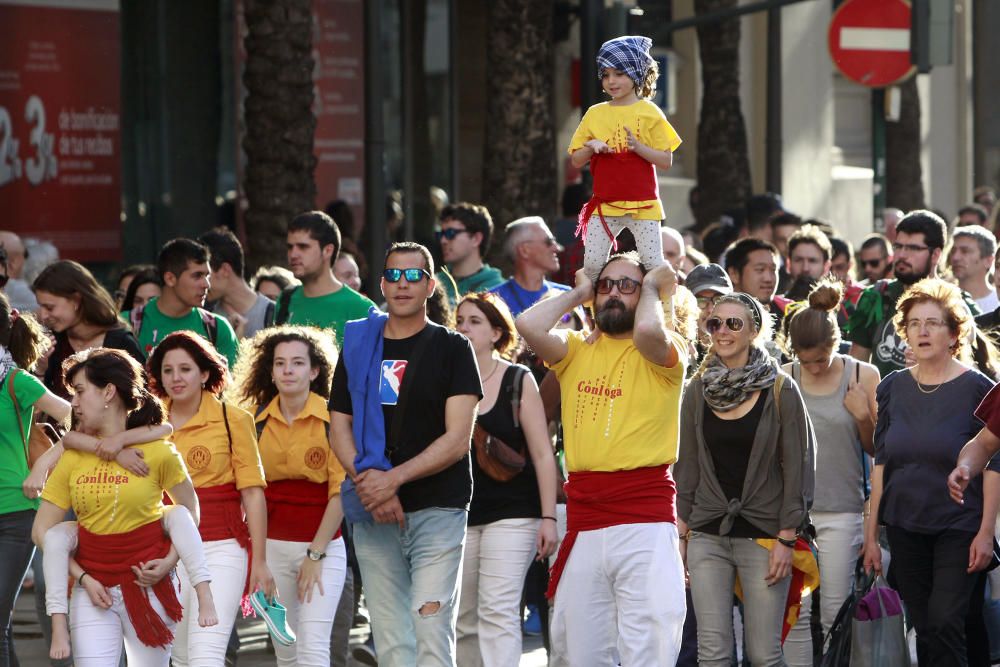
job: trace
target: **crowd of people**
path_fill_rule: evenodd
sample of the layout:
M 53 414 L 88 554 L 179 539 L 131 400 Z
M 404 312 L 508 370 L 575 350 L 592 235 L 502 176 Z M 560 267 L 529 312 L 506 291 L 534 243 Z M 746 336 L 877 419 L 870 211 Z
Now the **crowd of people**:
M 356 242 L 324 211 L 303 212 L 287 224 L 287 267 L 262 267 L 249 282 L 241 242 L 225 227 L 164 244 L 154 265 L 129 267 L 110 293 L 82 264 L 53 260 L 28 283 L 21 272 L 26 247 L 8 231 L 0 233 L 0 536 L 0 666 L 15 665 L 12 612 L 37 544 L 42 554 L 36 597 L 54 665 L 225 665 L 237 654 L 236 620 L 252 611 L 265 620 L 279 665 L 344 665 L 360 598 L 370 617 L 372 640 L 355 658 L 384 666 L 518 665 L 526 609 L 538 621 L 552 665 L 731 665 L 741 655 L 753 665 L 813 665 L 859 570 L 886 574 L 907 607 L 920 665 L 988 665 L 1000 628 L 986 621 L 988 573 L 1000 563 L 995 535 L 1000 486 L 999 356 L 992 337 L 1000 323 L 996 237 L 982 205 L 963 207 L 952 226 L 932 210 L 886 211 L 884 232 L 865 237 L 857 252 L 824 220 L 801 220 L 774 195 L 760 195 L 699 235 L 662 227 L 654 170 L 668 168 L 680 138 L 648 99 L 655 74 L 647 38 L 625 37 L 604 44 L 597 63 L 609 101 L 588 111 L 569 148 L 574 163 L 596 166 L 594 194 L 577 189 L 568 216 L 580 211 L 578 237 L 562 245 L 540 216 L 510 221 L 501 243 L 510 278 L 487 262 L 495 227 L 487 208 L 471 203 L 442 204 L 435 251 L 408 240 L 388 245 L 378 286 L 364 284 Z M 44 446 L 45 429 L 60 431 L 53 447 Z

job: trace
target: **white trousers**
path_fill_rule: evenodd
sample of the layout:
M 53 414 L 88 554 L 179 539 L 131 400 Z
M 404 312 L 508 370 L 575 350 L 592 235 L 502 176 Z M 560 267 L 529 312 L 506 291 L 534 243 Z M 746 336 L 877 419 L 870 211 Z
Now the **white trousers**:
M 183 562 L 177 568 L 181 586 L 179 597 L 184 610 L 182 618 L 175 631 L 172 660 L 174 667 L 217 667 L 224 663 L 230 635 L 238 613 L 246 580 L 248 564 L 248 553 L 234 538 L 204 542 L 205 559 L 212 574 L 210 586 L 219 620 L 217 626 L 201 627 L 198 622 L 199 610 L 197 595 Z
M 678 658 L 686 610 L 683 566 L 680 558 L 678 534 L 675 524 L 663 522 L 618 525 L 598 530 L 580 532 L 565 567 L 556 593 L 551 632 L 552 651 L 551 664 L 555 667 L 611 667 L 620 663 L 622 667 L 643 667 L 647 665 L 674 665 Z
M 656 220 L 635 220 L 631 215 L 619 216 L 604 215 L 604 219 L 615 238 L 627 227 L 632 233 L 643 265 L 649 270 L 664 263 L 660 222 Z M 596 279 L 609 256 L 613 244 L 598 215 L 593 215 L 588 223 L 584 249 L 584 267 L 588 276 L 592 281 Z
M 49 615 L 67 612 L 69 565 L 70 555 L 76 550 L 78 543 L 78 526 L 76 522 L 62 522 L 49 529 L 44 536 L 43 547 L 43 568 L 46 584 L 46 610 Z M 178 504 L 164 508 L 163 526 L 185 567 L 195 574 L 192 585 L 212 579 L 206 560 L 201 537 L 187 508 Z
M 824 637 L 828 634 L 836 616 L 851 590 L 855 567 L 863 540 L 863 518 L 861 513 L 812 512 L 810 516 L 816 529 L 816 543 L 820 580 L 820 611 Z M 784 653 L 789 667 L 813 667 L 813 650 L 810 623 L 812 596 L 803 597 L 799 619 L 790 631 L 784 644 Z
M 296 642 L 291 646 L 284 646 L 272 641 L 279 667 L 330 667 L 330 636 L 334 618 L 345 580 L 347 563 L 345 546 L 342 537 L 329 542 L 325 551 L 321 579 L 323 594 L 314 586 L 311 602 L 299 602 L 297 582 L 300 567 L 305 557 L 309 543 L 267 539 L 266 558 L 278 588 L 279 600 L 287 609 L 287 623 L 296 636 Z
M 71 601 L 70 628 L 74 663 L 76 667 L 113 667 L 119 663 L 123 639 L 128 665 L 145 667 L 168 667 L 171 651 L 169 646 L 165 648 L 147 646 L 138 640 L 135 629 L 125 608 L 120 585 L 107 589 L 112 599 L 112 605 L 108 610 L 95 606 L 84 588 L 76 585 Z M 156 595 L 151 592 L 149 596 L 152 607 L 172 632 L 177 624 L 167 617 L 163 607 Z
M 519 664 L 522 648 L 522 636 L 520 608 L 524 579 L 536 552 L 536 542 L 540 520 L 529 518 L 499 520 L 485 525 L 468 526 L 464 550 L 459 611 L 457 625 L 457 664 L 463 667 L 508 667 Z

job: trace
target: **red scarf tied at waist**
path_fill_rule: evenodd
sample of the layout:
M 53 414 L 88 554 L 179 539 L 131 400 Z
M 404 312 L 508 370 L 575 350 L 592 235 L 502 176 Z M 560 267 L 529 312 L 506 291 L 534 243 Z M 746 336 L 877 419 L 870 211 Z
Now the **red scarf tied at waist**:
M 617 250 L 617 242 L 604 218 L 601 205 L 617 201 L 646 201 L 658 199 L 658 187 L 655 166 L 632 151 L 609 153 L 597 153 L 590 159 L 590 168 L 593 178 L 593 196 L 586 204 L 579 215 L 575 236 L 585 238 L 590 219 L 596 209 L 602 225 L 612 242 L 612 249 Z M 634 207 L 618 207 L 624 210 L 634 211 L 652 208 L 652 204 Z
M 325 512 L 329 499 L 328 482 L 311 482 L 299 479 L 287 479 L 270 482 L 265 490 L 268 515 L 268 539 L 301 542 L 312 542 Z M 333 539 L 339 538 L 341 533 L 339 527 Z
M 120 586 L 126 611 L 140 641 L 148 647 L 168 647 L 172 643 L 173 633 L 152 606 L 148 590 L 137 585 L 131 566 L 165 557 L 172 546 L 159 520 L 128 532 L 109 535 L 97 535 L 79 526 L 79 544 L 76 554 L 76 560 L 87 573 L 106 587 Z M 151 587 L 171 620 L 178 621 L 182 618 L 183 609 L 168 575 Z
M 563 571 L 579 532 L 602 529 L 612 526 L 639 523 L 676 523 L 675 500 L 676 489 L 667 465 L 612 472 L 571 472 L 566 485 L 568 530 L 559 548 L 556 560 L 551 569 L 549 586 L 545 595 L 550 599 L 554 597 Z

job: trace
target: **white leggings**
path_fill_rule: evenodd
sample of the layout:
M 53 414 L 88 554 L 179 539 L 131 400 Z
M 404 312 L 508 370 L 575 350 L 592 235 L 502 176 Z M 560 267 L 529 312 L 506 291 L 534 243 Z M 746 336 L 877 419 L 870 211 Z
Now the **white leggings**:
M 279 592 L 279 600 L 287 609 L 286 617 L 288 625 L 296 635 L 296 642 L 291 646 L 284 646 L 272 641 L 279 667 L 330 667 L 330 637 L 334 619 L 346 576 L 346 553 L 343 538 L 338 538 L 329 542 L 325 551 L 326 557 L 322 560 L 321 595 L 317 586 L 313 588 L 311 602 L 298 602 L 297 578 L 309 543 L 267 539 L 266 546 L 266 558 Z
M 43 570 L 46 583 L 46 609 L 48 614 L 67 613 L 69 565 L 70 554 L 76 550 L 78 543 L 78 527 L 76 522 L 63 522 L 52 527 L 45 533 L 43 545 Z M 164 509 L 163 522 L 164 530 L 171 540 L 188 572 L 194 573 L 191 586 L 212 579 L 206 560 L 201 537 L 187 508 L 179 505 L 172 505 Z
M 605 215 L 604 219 L 615 238 L 626 228 L 630 230 L 635 240 L 638 253 L 646 269 L 650 270 L 664 263 L 660 222 L 656 220 L 635 220 L 630 215 L 622 216 L 611 216 Z M 612 245 L 612 241 L 598 215 L 593 215 L 587 226 L 584 254 L 584 267 L 588 276 L 592 281 L 597 279 L 601 269 L 607 261 Z
M 182 562 L 177 569 L 181 584 L 179 597 L 185 611 L 175 631 L 172 660 L 173 667 L 217 667 L 224 664 L 231 631 L 236 620 L 246 581 L 248 562 L 248 553 L 235 538 L 204 542 L 205 557 L 212 576 L 210 585 L 219 621 L 217 625 L 209 627 L 201 627 L 198 622 L 198 608 L 197 597 L 186 568 Z
M 76 584 L 71 604 L 70 626 L 73 657 L 75 667 L 111 667 L 119 664 L 123 639 L 128 665 L 147 667 L 167 667 L 170 659 L 171 647 L 151 647 L 144 644 L 137 638 L 135 628 L 125 608 L 120 585 L 106 589 L 113 600 L 108 610 L 94 605 L 85 589 Z M 167 616 L 157 596 L 151 593 L 149 599 L 152 607 L 170 630 L 174 630 L 176 623 Z

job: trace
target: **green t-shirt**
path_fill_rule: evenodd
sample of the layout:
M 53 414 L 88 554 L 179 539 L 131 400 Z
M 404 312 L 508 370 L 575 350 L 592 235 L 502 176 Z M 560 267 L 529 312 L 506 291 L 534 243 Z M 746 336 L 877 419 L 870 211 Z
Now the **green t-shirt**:
M 290 295 L 287 324 L 313 326 L 333 329 L 336 334 L 336 343 L 339 349 L 343 336 L 344 326 L 346 322 L 367 317 L 370 307 L 376 305 L 371 300 L 344 284 L 338 291 L 326 295 L 315 297 L 306 297 L 301 286 Z
M 8 385 L 12 373 L 9 373 L 0 386 L 0 513 L 4 514 L 24 510 L 37 509 L 39 505 L 38 499 L 28 499 L 23 495 L 22 484 L 29 474 L 24 442 L 33 419 L 34 404 L 46 391 L 42 382 L 29 373 L 21 371 L 13 378 L 14 390 L 20 410 L 24 432 L 18 433 L 18 424 L 13 401 L 10 395 Z
M 142 352 L 147 358 L 158 343 L 171 333 L 178 331 L 192 331 L 210 340 L 202 316 L 197 309 L 192 308 L 188 314 L 178 318 L 166 316 L 159 310 L 154 296 L 144 307 L 140 331 L 134 332 Z M 216 320 L 217 330 L 215 344 L 216 350 L 225 356 L 231 369 L 235 363 L 238 351 L 238 342 L 234 331 L 228 320 L 219 315 L 208 313 Z M 131 311 L 123 314 L 126 320 L 131 321 Z
M 467 294 L 490 291 L 507 281 L 499 270 L 485 263 L 475 274 L 456 279 L 442 270 L 437 273 L 436 279 L 442 284 L 452 306 L 456 305 L 459 298 Z M 454 292 L 457 286 L 458 293 Z

